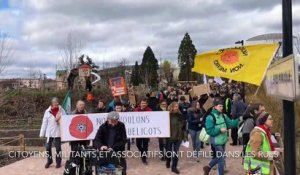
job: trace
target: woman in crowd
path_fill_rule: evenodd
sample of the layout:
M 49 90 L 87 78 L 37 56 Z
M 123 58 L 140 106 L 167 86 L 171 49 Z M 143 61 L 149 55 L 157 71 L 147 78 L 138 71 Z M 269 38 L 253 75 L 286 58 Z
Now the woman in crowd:
M 170 138 L 167 139 L 167 144 L 166 149 L 167 147 L 166 158 L 167 156 L 166 167 L 170 169 L 170 164 L 172 159 L 172 166 L 171 171 L 175 173 L 175 174 L 179 174 L 180 173 L 178 169 L 177 170 L 178 158 L 178 152 L 182 141 L 187 139 L 185 127 L 185 121 L 183 115 L 180 113 L 179 108 L 179 104 L 176 102 L 172 102 L 169 106 L 168 108 L 170 112 L 170 129 L 171 133 L 170 134 Z
M 202 128 L 202 125 L 201 125 L 205 111 L 202 110 L 200 106 L 200 103 L 195 101 L 194 103 L 193 101 L 191 108 L 188 109 L 188 127 L 190 135 L 191 135 L 193 148 L 194 154 L 197 160 L 198 163 L 199 161 L 199 153 L 201 145 L 202 144 L 199 138 L 200 132 Z
M 273 165 L 273 161 L 278 157 L 279 153 L 278 151 L 275 151 L 275 149 L 271 139 L 271 134 L 270 129 L 273 125 L 273 120 L 272 116 L 268 113 L 266 112 L 262 112 L 259 116 L 257 120 L 257 125 L 253 130 L 250 135 L 250 139 L 248 145 L 247 143 L 246 150 L 244 160 L 244 168 L 247 172 L 251 171 L 255 171 L 255 170 L 259 172 L 263 175 L 275 175 L 276 173 L 275 169 Z

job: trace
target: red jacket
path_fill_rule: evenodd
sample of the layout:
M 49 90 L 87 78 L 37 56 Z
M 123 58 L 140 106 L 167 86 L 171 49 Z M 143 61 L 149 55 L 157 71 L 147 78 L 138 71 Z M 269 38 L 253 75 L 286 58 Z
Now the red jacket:
M 139 107 L 138 107 L 134 109 L 134 112 L 142 112 L 147 111 L 151 111 L 153 110 L 149 107 L 147 107 L 143 110 Z

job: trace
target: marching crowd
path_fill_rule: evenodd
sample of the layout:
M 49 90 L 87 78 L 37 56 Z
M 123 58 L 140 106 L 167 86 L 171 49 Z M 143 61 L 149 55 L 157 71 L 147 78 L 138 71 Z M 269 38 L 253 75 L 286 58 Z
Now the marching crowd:
M 70 141 L 71 151 L 78 151 L 81 146 L 86 146 L 91 145 L 96 149 L 102 150 L 125 151 L 127 146 L 127 150 L 130 150 L 131 144 L 135 143 L 141 155 L 141 161 L 144 165 L 148 165 L 147 153 L 149 146 L 149 138 L 128 139 L 126 133 L 125 125 L 119 119 L 119 112 L 134 112 L 169 111 L 170 115 L 170 138 L 158 138 L 159 150 L 162 156 L 160 160 L 165 161 L 166 168 L 170 168 L 173 173 L 180 174 L 177 166 L 179 159 L 178 152 L 181 145 L 182 141 L 188 141 L 188 134 L 192 141 L 192 147 L 194 151 L 194 157 L 198 163 L 200 159 L 199 151 L 208 143 L 204 143 L 200 138 L 201 132 L 205 132 L 209 137 L 209 141 L 212 152 L 212 159 L 209 164 L 203 167 L 204 174 L 208 175 L 213 168 L 217 168 L 219 175 L 224 175 L 225 158 L 224 153 L 230 132 L 233 146 L 239 145 L 243 145 L 243 164 L 245 171 L 249 174 L 258 170 L 263 174 L 275 174 L 273 162 L 278 156 L 278 151 L 274 146 L 272 142 L 270 130 L 272 126 L 272 116 L 266 110 L 263 104 L 256 103 L 247 105 L 243 100 L 244 95 L 241 84 L 235 83 L 226 83 L 221 85 L 210 83 L 211 93 L 198 96 L 190 94 L 192 86 L 188 84 L 184 84 L 176 87 L 169 87 L 164 90 L 151 90 L 139 101 L 138 105 L 133 105 L 117 96 L 106 106 L 104 101 L 99 98 L 97 107 L 92 111 L 86 111 L 85 102 L 80 100 L 77 102 L 76 107 L 72 114 L 103 113 L 108 113 L 106 122 L 100 126 L 94 140 L 90 141 Z M 52 143 L 54 142 L 56 150 L 56 168 L 61 168 L 61 158 L 59 154 L 61 151 L 61 146 L 59 122 L 60 118 L 65 112 L 60 105 L 57 98 L 52 98 L 51 105 L 45 112 L 40 133 L 40 137 L 47 137 L 46 149 L 48 156 L 45 168 L 49 168 L 53 161 L 51 150 Z M 120 165 L 123 169 L 122 175 L 126 174 L 127 166 L 125 158 L 121 158 Z M 210 108 L 204 108 L 205 103 L 211 98 L 213 102 Z M 72 154 L 69 161 L 77 159 Z M 182 95 L 189 95 L 188 99 Z M 81 164 L 80 160 L 77 156 L 78 163 Z

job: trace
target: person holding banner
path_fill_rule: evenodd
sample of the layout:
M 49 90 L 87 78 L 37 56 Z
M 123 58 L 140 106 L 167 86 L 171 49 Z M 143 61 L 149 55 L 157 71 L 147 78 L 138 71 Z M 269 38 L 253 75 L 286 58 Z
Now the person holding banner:
M 72 159 L 76 159 L 81 160 L 81 158 L 77 156 L 78 154 L 78 152 L 81 148 L 81 146 L 87 146 L 91 143 L 90 142 L 89 140 L 83 140 L 81 141 L 70 141 L 71 151 L 72 151 L 70 155 L 70 160 Z M 81 100 L 78 100 L 76 104 L 76 108 L 72 113 L 73 115 L 78 114 L 87 114 L 87 112 L 85 108 L 85 102 Z
M 147 155 L 149 144 L 149 140 L 151 139 L 147 138 L 136 138 L 136 145 L 138 148 L 140 152 L 142 159 L 143 164 L 148 165 L 147 159 Z M 147 99 L 142 99 L 139 106 L 133 110 L 135 111 L 133 112 L 148 112 L 152 111 L 152 109 L 148 107 L 148 104 Z
M 166 159 L 166 138 L 161 138 L 157 139 L 159 140 L 159 147 L 160 151 L 161 161 L 165 161 Z M 167 101 L 166 99 L 162 99 L 160 102 L 160 104 L 158 110 L 159 111 L 167 111 Z
M 55 146 L 56 150 L 56 168 L 60 168 L 61 166 L 61 144 L 60 127 L 59 123 L 61 116 L 66 114 L 66 113 L 63 108 L 59 105 L 59 101 L 58 98 L 54 97 L 51 101 L 51 106 L 46 110 L 44 114 L 40 132 L 39 136 L 42 137 L 47 137 L 46 150 L 47 158 L 47 162 L 45 166 L 46 169 L 50 167 L 50 166 L 53 162 L 52 156 L 52 152 L 51 150 L 53 141 L 54 141 Z
M 121 152 L 125 151 L 125 145 L 127 141 L 127 136 L 126 131 L 125 124 L 120 121 L 119 120 L 119 113 L 114 111 L 111 112 L 107 114 L 107 121 L 100 126 L 98 130 L 94 140 L 93 143 L 94 148 L 104 151 L 111 150 L 115 152 Z M 120 157 L 120 165 L 123 169 L 122 170 L 122 175 L 126 175 L 127 165 L 126 160 L 124 157 Z
M 173 102 L 169 105 L 168 109 L 170 112 L 170 138 L 167 138 L 167 144 L 166 149 L 167 147 L 166 158 L 167 156 L 166 167 L 170 169 L 170 164 L 172 159 L 172 164 L 171 171 L 175 173 L 176 174 L 180 174 L 179 170 L 177 168 L 178 160 L 179 156 L 178 154 L 180 146 L 183 140 L 188 140 L 186 130 L 186 124 L 184 118 L 179 109 L 179 105 L 177 102 Z

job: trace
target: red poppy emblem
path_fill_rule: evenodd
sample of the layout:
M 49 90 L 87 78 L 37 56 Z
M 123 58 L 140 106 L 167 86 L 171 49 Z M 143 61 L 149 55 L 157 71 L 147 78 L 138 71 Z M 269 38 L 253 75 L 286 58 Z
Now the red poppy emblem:
M 69 131 L 72 136 L 79 139 L 85 139 L 92 133 L 93 129 L 93 125 L 91 121 L 87 116 L 80 115 L 73 118 L 69 127 Z

